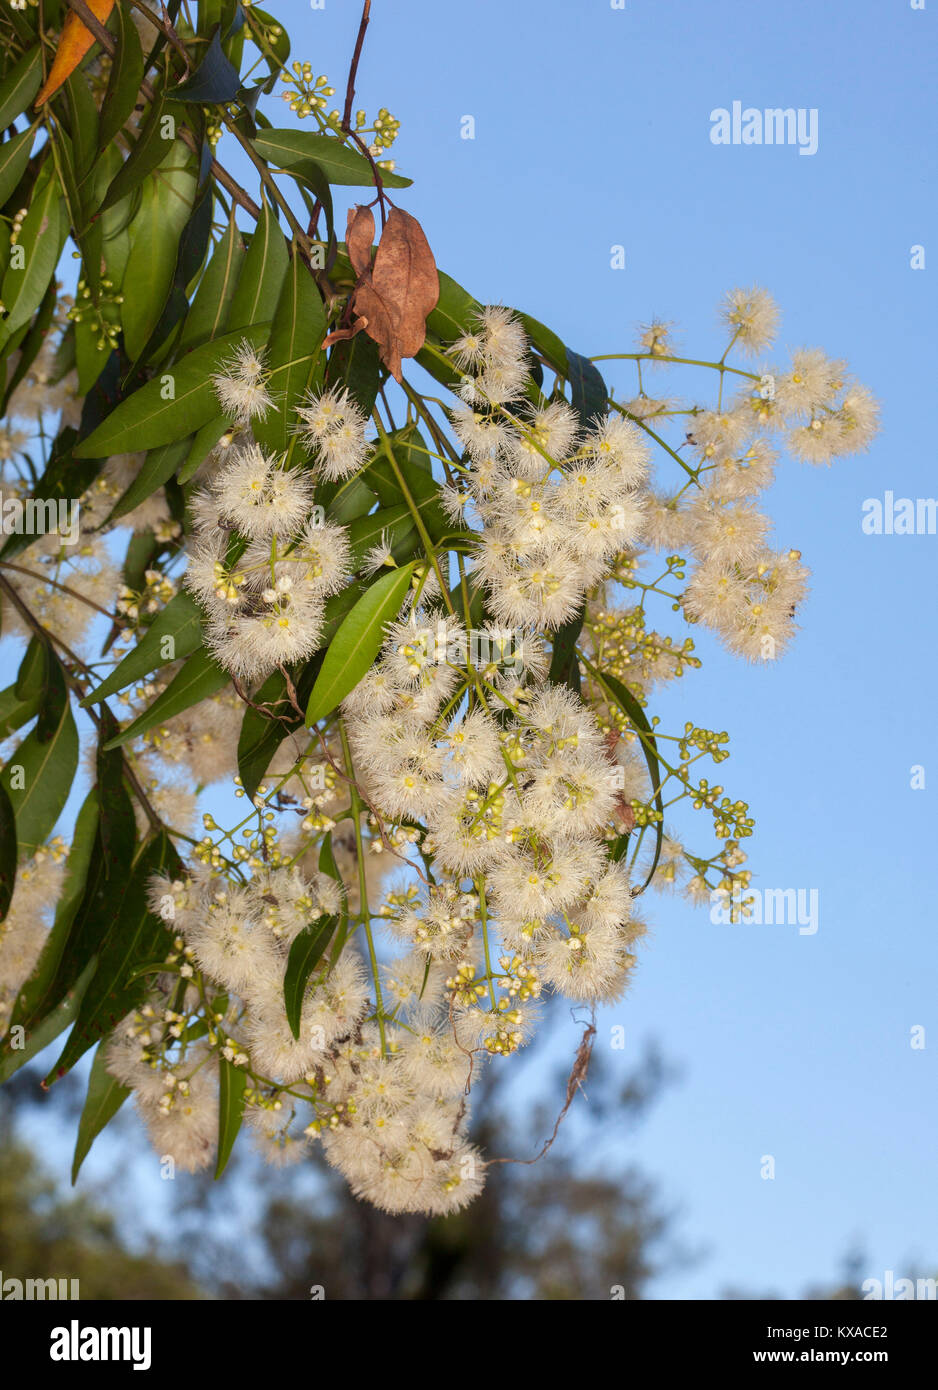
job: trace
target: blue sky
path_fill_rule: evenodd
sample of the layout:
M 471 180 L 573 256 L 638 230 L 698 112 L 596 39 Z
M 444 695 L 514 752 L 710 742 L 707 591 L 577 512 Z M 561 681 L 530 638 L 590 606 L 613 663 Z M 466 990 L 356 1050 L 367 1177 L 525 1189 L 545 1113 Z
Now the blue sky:
M 786 461 L 767 500 L 779 545 L 799 547 L 814 575 L 797 642 L 781 663 L 749 669 L 695 631 L 704 666 L 655 701 L 665 727 L 693 722 L 732 733 L 731 754 L 718 779 L 752 806 L 758 833 L 749 844 L 756 885 L 819 890 L 819 932 L 802 937 L 794 926 L 713 926 L 706 911 L 656 896 L 646 907 L 653 928 L 631 995 L 601 1016 L 598 1047 L 608 1047 L 610 1026 L 625 1025 L 627 1050 L 610 1054 L 628 1067 L 651 1035 L 684 1073 L 636 1135 L 610 1128 L 591 1163 L 639 1162 L 682 1213 L 681 1235 L 709 1252 L 697 1267 L 658 1280 L 656 1297 L 711 1298 L 728 1285 L 796 1297 L 809 1281 L 831 1279 L 848 1245 L 862 1243 L 870 1276 L 938 1266 L 936 1080 L 938 947 L 934 933 L 935 661 L 931 619 L 937 536 L 864 536 L 859 525 L 865 498 L 935 495 L 930 404 L 933 393 L 935 119 L 931 86 L 937 2 L 920 12 L 903 0 L 791 0 L 783 7 L 757 0 L 627 0 L 619 11 L 606 0 L 465 0 L 375 0 L 355 105 L 389 108 L 402 121 L 397 167 L 416 181 L 397 200 L 422 221 L 440 266 L 484 301 L 512 303 L 548 323 L 582 354 L 632 351 L 635 325 L 656 315 L 675 320 L 687 356 L 720 355 L 716 306 L 727 288 L 759 282 L 775 294 L 784 312 L 780 348 L 818 345 L 843 358 L 883 402 L 883 431 L 868 454 L 821 471 Z M 294 52 L 341 88 L 358 21 L 358 0 L 329 0 L 315 12 L 299 0 L 268 0 L 294 33 Z M 791 147 L 715 147 L 709 139 L 711 110 L 742 105 L 817 109 L 819 149 L 807 158 Z M 925 245 L 926 269 L 910 269 L 912 246 Z M 625 270 L 610 269 L 612 246 L 625 246 Z M 910 788 L 912 765 L 925 766 L 925 789 Z M 775 1157 L 775 1180 L 759 1177 L 764 1154 Z M 632 395 L 631 376 L 609 373 L 618 391 Z M 475 117 L 475 139 L 459 138 L 463 116 Z M 913 1026 L 925 1027 L 925 1049 L 910 1048 Z

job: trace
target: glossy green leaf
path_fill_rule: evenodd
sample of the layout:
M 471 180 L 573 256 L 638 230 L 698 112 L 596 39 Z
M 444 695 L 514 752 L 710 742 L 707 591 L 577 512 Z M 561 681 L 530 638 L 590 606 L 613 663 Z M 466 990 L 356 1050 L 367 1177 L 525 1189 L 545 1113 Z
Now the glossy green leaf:
M 175 874 L 179 867 L 179 859 L 166 832 L 160 832 L 142 847 L 125 888 L 117 918 L 112 922 L 98 954 L 97 966 L 85 990 L 72 1031 L 60 1057 L 46 1079 L 47 1084 L 68 1071 L 81 1056 L 115 1026 L 144 997 L 146 986 L 142 979 L 127 983 L 139 965 L 154 959 L 171 945 L 172 938 L 165 924 L 149 909 L 148 892 L 151 876 L 162 873 Z
M 293 941 L 290 950 L 284 980 L 284 997 L 287 1020 L 294 1038 L 299 1039 L 303 1000 L 309 978 L 319 962 L 338 925 L 338 916 L 328 915 L 317 918 L 304 928 Z
M 77 731 L 67 696 L 46 729 L 35 728 L 14 750 L 0 776 L 15 812 L 19 858 L 28 859 L 48 839 L 66 803 L 77 768 L 79 747 Z M 53 712 L 40 709 L 40 718 Z
M 114 206 L 136 190 L 166 157 L 175 138 L 176 122 L 183 117 L 183 110 L 161 93 L 152 104 L 131 152 L 109 185 L 98 210 L 99 214 Z
M 134 110 L 144 71 L 144 61 L 139 35 L 128 10 L 119 3 L 115 8 L 117 27 L 117 52 L 112 62 L 107 89 L 101 107 L 98 134 L 98 148 L 103 151 L 122 129 Z
M 339 137 L 324 135 L 298 129 L 268 129 L 259 134 L 254 142 L 257 152 L 283 169 L 306 160 L 311 160 L 323 170 L 331 185 L 360 186 L 374 186 L 374 175 L 370 164 L 366 157 L 357 150 L 346 146 Z M 397 174 L 381 172 L 382 183 L 389 188 L 409 187 L 413 181 Z
M 38 1055 L 57 1037 L 74 1022 L 83 996 L 94 970 L 93 963 L 88 965 L 62 999 L 60 1003 L 46 1015 L 26 1034 L 25 1045 L 20 1048 L 11 1046 L 9 1040 L 0 1044 L 0 1084 L 4 1083 L 24 1065 Z
M 4 204 L 13 192 L 22 177 L 28 163 L 36 131 L 31 127 L 0 145 L 0 207 Z
M 231 303 L 241 275 L 245 254 L 244 236 L 232 216 L 225 232 L 217 244 L 196 291 L 180 337 L 180 349 L 184 350 L 215 338 L 226 331 Z
M 190 480 L 206 460 L 221 438 L 232 427 L 224 415 L 219 415 L 196 432 L 188 446 L 186 457 L 176 472 L 177 480 L 181 486 Z
M 16 246 L 12 249 L 0 292 L 0 297 L 8 312 L 0 330 L 0 345 L 11 337 L 19 327 L 26 325 L 41 302 L 57 265 L 68 231 L 66 207 L 58 182 L 51 174 L 47 177 L 40 175 L 26 218 L 22 225 Z M 51 161 L 47 161 L 43 171 L 51 168 Z
M 663 778 L 654 733 L 640 704 L 623 683 L 607 672 L 601 671 L 586 660 L 584 663 L 604 690 L 607 698 L 625 714 L 639 735 L 639 739 L 649 772 L 653 797 L 659 817 L 655 824 L 656 841 L 652 862 L 641 891 L 648 887 L 654 876 L 662 847 L 664 811 L 661 790 Z
M 40 46 L 36 46 L 23 55 L 5 76 L 0 87 L 0 129 L 5 129 L 29 107 L 39 90 L 42 80 L 42 55 Z
M 127 353 L 135 361 L 141 356 L 162 315 L 172 285 L 180 239 L 190 215 L 196 193 L 196 177 L 191 168 L 185 167 L 180 158 L 186 149 L 181 145 L 169 151 L 168 159 L 173 162 L 161 165 L 146 181 L 143 187 L 141 206 L 132 226 L 132 246 L 123 281 L 121 316 Z
M 215 1179 L 221 1176 L 228 1162 L 241 1126 L 244 1110 L 247 1075 L 243 1068 L 236 1067 L 225 1058 L 219 1056 L 219 1122 Z
M 190 655 L 170 684 L 136 720 L 105 746 L 108 750 L 119 747 L 131 738 L 137 737 L 212 695 L 229 683 L 231 677 L 205 650 L 201 649 Z
M 227 326 L 229 331 L 258 323 L 272 320 L 279 299 L 288 261 L 286 242 L 275 213 L 264 198 L 261 215 L 251 239 L 230 306 Z
M 276 408 L 268 411 L 266 418 L 254 422 L 254 432 L 259 443 L 277 453 L 292 455 L 297 443 L 294 408 L 307 391 L 321 384 L 325 360 L 322 345 L 326 332 L 326 318 L 322 299 L 308 268 L 295 250 L 283 279 L 281 292 L 274 314 L 267 359 L 270 372 L 267 388 Z
M 108 517 L 106 524 L 110 524 L 127 515 L 161 488 L 176 472 L 188 455 L 191 441 L 187 438 L 148 451 L 138 474 L 117 502 Z
M 269 333 L 269 323 L 227 335 L 194 349 L 121 402 L 87 439 L 77 446 L 74 452 L 78 458 L 107 457 L 115 453 L 156 448 L 191 435 L 218 415 L 218 401 L 211 379 L 231 357 L 233 352 L 245 338 L 259 350 Z
M 106 1044 L 101 1042 L 96 1051 L 90 1074 L 87 1093 L 79 1123 L 71 1171 L 71 1181 L 74 1186 L 83 1162 L 97 1136 L 117 1113 L 132 1092 L 108 1072 L 106 1065 Z
M 310 726 L 333 711 L 360 681 L 373 663 L 383 642 L 385 625 L 397 617 L 408 591 L 415 566 L 414 562 L 388 572 L 373 583 L 344 620 L 330 644 L 309 700 L 305 723 Z

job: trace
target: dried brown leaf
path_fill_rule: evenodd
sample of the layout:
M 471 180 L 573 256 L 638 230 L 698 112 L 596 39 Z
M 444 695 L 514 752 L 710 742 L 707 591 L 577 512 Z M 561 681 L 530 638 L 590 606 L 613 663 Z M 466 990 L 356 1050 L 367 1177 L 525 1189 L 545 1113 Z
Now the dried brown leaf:
M 409 214 L 393 207 L 381 237 L 371 273 L 355 291 L 353 302 L 356 312 L 367 319 L 366 332 L 378 344 L 382 360 L 396 380 L 400 381 L 402 357 L 414 357 L 424 343 L 426 319 L 439 298 L 439 281 L 434 257 L 419 222 Z
M 375 227 L 374 215 L 369 207 L 358 206 L 349 210 L 347 220 L 346 243 L 348 255 L 357 277 L 362 278 L 371 269 L 371 250 L 374 239 Z

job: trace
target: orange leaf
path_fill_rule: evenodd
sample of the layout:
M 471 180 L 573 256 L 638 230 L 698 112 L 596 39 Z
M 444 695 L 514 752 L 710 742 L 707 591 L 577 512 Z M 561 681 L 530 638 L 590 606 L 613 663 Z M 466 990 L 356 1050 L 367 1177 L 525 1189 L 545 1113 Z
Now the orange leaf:
M 63 85 L 79 65 L 94 43 L 94 37 L 77 14 L 70 10 L 64 22 L 54 60 L 46 81 L 35 100 L 35 107 L 40 107 Z M 103 23 L 108 19 L 116 0 L 86 0 L 92 13 Z
M 382 360 L 396 380 L 400 382 L 402 358 L 415 356 L 424 343 L 426 319 L 439 298 L 439 280 L 434 257 L 419 222 L 409 214 L 393 207 L 384 228 L 370 274 L 355 291 L 353 305 L 356 313 L 367 320 L 365 331 L 378 344 Z M 364 230 L 364 224 L 354 226 L 356 232 Z

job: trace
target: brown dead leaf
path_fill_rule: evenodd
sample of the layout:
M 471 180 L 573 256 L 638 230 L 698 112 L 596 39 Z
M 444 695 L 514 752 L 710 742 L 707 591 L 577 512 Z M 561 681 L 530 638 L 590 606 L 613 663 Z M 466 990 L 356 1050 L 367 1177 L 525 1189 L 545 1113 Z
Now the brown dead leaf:
M 409 214 L 394 207 L 383 230 L 373 267 L 354 293 L 353 304 L 355 311 L 367 319 L 366 332 L 378 344 L 382 361 L 397 381 L 401 381 L 401 358 L 415 356 L 424 343 L 426 320 L 439 299 L 439 281 L 434 257 L 419 222 Z M 365 223 L 355 229 L 358 235 L 365 230 Z
M 327 335 L 322 344 L 322 350 L 327 348 L 338 342 L 348 340 L 354 337 L 367 326 L 367 319 L 359 317 L 348 327 L 335 329 Z
M 362 278 L 371 269 L 371 250 L 374 238 L 375 228 L 374 216 L 370 208 L 357 205 L 354 210 L 349 210 L 347 220 L 346 243 L 349 258 L 357 277 Z

